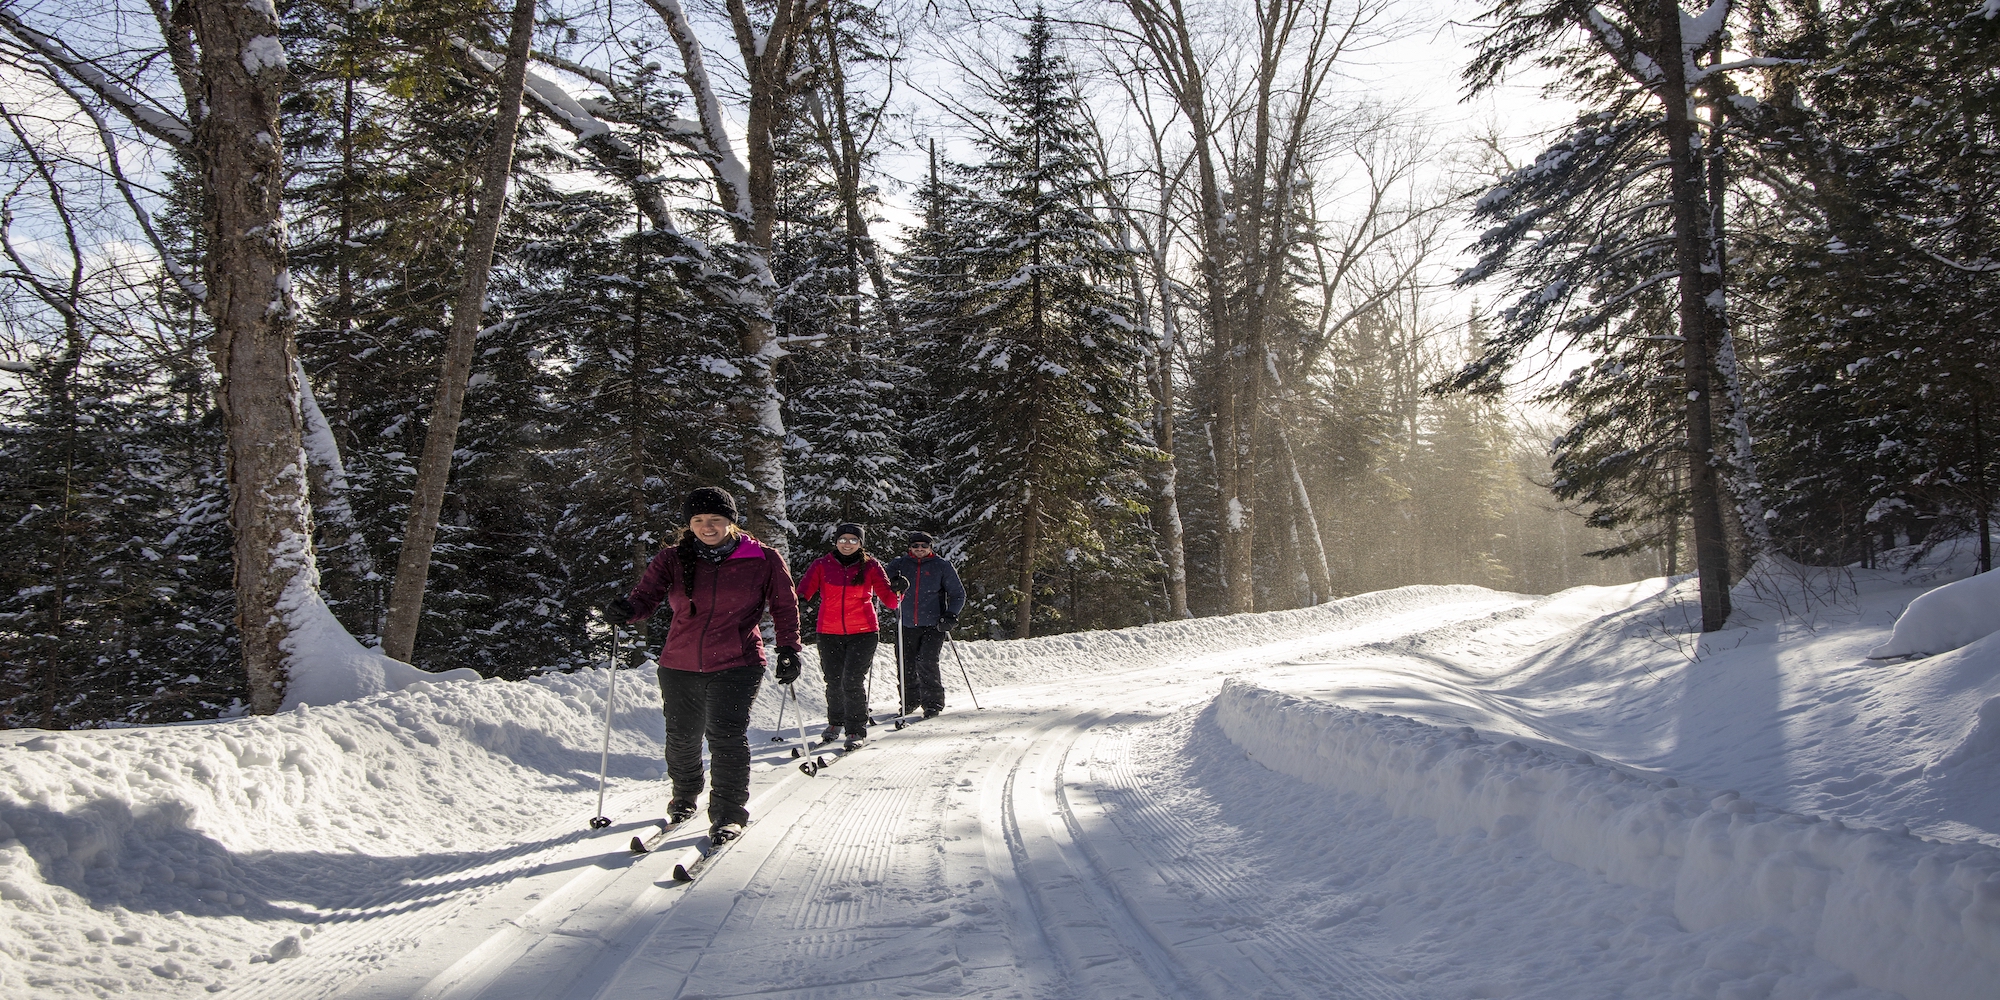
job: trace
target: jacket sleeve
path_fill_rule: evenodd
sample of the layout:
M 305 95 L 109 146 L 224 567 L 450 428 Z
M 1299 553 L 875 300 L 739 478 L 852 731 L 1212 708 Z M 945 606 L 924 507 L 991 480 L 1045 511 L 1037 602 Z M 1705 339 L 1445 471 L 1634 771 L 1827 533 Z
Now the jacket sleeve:
M 780 649 L 801 649 L 799 603 L 791 576 L 783 558 L 777 551 L 767 549 L 766 556 L 768 568 L 767 589 L 767 602 L 775 629 L 776 646 Z
M 801 604 L 810 599 L 818 593 L 822 584 L 822 563 L 816 559 L 799 579 L 796 589 L 797 600 Z
M 890 587 L 886 570 L 881 563 L 870 560 L 866 574 L 866 582 L 870 592 L 887 608 L 893 610 L 898 608 L 900 598 Z
M 638 584 L 627 596 L 635 611 L 634 621 L 646 620 L 663 604 L 668 591 L 678 574 L 678 550 L 676 546 L 668 545 L 660 548 L 651 559 Z
M 944 571 L 941 577 L 941 587 L 945 598 L 943 611 L 945 616 L 956 618 L 964 606 L 966 598 L 963 587 L 954 566 L 948 560 L 942 567 Z

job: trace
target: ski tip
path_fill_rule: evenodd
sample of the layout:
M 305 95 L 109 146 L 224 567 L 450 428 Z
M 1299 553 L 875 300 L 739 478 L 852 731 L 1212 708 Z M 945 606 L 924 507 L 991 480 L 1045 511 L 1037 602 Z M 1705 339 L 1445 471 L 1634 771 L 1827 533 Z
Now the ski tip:
M 634 854 L 645 854 L 650 852 L 642 839 L 636 835 L 632 837 L 629 846 L 630 852 Z
M 673 877 L 674 881 L 684 883 L 692 880 L 691 876 L 684 864 L 676 864 L 673 871 Z

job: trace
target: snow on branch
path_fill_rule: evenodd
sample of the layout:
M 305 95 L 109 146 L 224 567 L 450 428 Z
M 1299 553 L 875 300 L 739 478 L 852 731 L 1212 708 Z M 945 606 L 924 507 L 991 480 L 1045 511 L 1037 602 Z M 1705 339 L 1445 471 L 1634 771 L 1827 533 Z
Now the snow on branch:
M 109 73 L 59 40 L 29 27 L 10 11 L 0 9 L 0 26 L 30 50 L 118 110 L 136 127 L 184 152 L 191 151 L 193 139 L 192 129 L 182 119 L 142 99 Z
M 660 178 L 649 173 L 639 152 L 591 110 L 588 102 L 572 96 L 562 85 L 528 70 L 524 82 L 523 99 L 573 135 L 578 146 L 585 147 L 601 158 L 613 173 L 629 184 L 647 218 L 660 230 L 678 233 L 668 208 L 657 189 Z M 624 89 L 612 75 L 542 53 L 533 58 L 573 73 L 616 94 Z M 498 72 L 504 60 L 501 56 L 478 49 L 459 38 L 452 43 L 488 73 Z
M 1743 69 L 1809 65 L 1812 60 L 1771 57 L 1747 57 L 1742 59 L 1695 68 L 1689 73 L 1689 83 L 1696 83 L 1714 74 L 1726 73 Z M 1754 99 L 1739 96 L 1731 99 L 1738 101 L 1749 99 L 1754 103 Z
M 105 153 L 107 169 L 120 193 L 168 274 L 180 289 L 197 302 L 206 302 L 206 285 L 182 265 L 159 234 L 149 212 L 139 200 L 129 180 L 123 172 L 117 137 L 99 111 L 66 83 L 53 67 L 44 66 L 43 71 L 51 82 L 92 119 Z
M 1731 0 L 1712 0 L 1711 4 L 1699 14 L 1690 16 L 1684 12 L 1680 13 L 1681 43 L 1684 50 L 1691 52 L 1708 48 L 1725 26 L 1732 7 Z
M 648 4 L 661 16 L 680 50 L 683 62 L 683 77 L 695 100 L 702 131 L 710 148 L 709 154 L 725 206 L 747 223 L 753 217 L 747 170 L 727 132 L 714 85 L 706 72 L 702 47 L 678 0 L 647 0 Z
M 574 75 L 603 88 L 614 96 L 622 96 L 627 89 L 615 75 L 600 69 L 545 51 L 538 51 L 531 54 L 533 59 Z
M 1594 5 L 1587 9 L 1585 27 L 1597 40 L 1601 47 L 1617 61 L 1627 72 L 1647 85 L 1656 85 L 1664 82 L 1665 74 L 1649 56 L 1632 46 L 1625 32 Z

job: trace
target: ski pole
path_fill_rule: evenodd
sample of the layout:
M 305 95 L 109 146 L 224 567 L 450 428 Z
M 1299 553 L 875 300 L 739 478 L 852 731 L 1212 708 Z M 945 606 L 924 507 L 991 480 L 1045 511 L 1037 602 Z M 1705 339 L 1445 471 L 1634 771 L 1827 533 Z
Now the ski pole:
M 777 722 L 774 728 L 774 734 L 770 739 L 771 742 L 784 742 L 784 738 L 782 735 L 782 724 L 786 706 L 786 699 L 781 695 L 780 704 L 781 702 L 780 713 Z M 789 684 L 787 688 L 789 691 Z
M 900 607 L 897 612 L 897 665 L 898 669 L 897 686 L 898 695 L 897 716 L 898 727 L 900 727 L 902 716 L 907 713 L 908 703 L 905 688 L 905 676 L 907 668 L 904 658 L 905 650 Z
M 970 696 L 977 710 L 984 710 L 978 703 L 968 672 L 963 662 L 962 655 L 956 648 L 955 639 L 950 631 L 946 630 L 945 635 L 948 643 L 951 647 L 960 668 Z
M 590 829 L 601 829 L 609 826 L 612 822 L 604 813 L 604 802 L 608 761 L 608 750 L 616 693 L 618 664 L 617 660 L 622 644 L 622 639 L 619 628 L 614 625 L 609 688 L 605 718 L 605 726 L 600 758 L 599 785 L 597 813 L 589 822 Z
M 794 704 L 799 743 L 802 748 L 806 745 L 806 736 L 803 724 L 803 709 L 798 703 L 799 699 L 795 687 L 791 684 L 786 684 L 786 690 Z

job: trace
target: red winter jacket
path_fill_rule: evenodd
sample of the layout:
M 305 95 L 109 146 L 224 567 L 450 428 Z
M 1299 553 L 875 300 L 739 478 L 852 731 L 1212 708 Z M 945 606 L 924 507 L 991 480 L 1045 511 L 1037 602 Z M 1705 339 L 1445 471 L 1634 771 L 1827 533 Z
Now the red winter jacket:
M 891 589 L 881 564 L 871 556 L 864 556 L 860 565 L 849 567 L 841 564 L 836 554 L 829 553 L 812 562 L 798 584 L 798 597 L 801 603 L 817 595 L 820 599 L 816 630 L 820 634 L 851 635 L 878 631 L 879 623 L 871 596 L 892 610 L 898 606 L 898 597 Z
M 779 649 L 801 647 L 797 599 L 783 556 L 744 534 L 733 552 L 718 564 L 695 558 L 692 599 L 683 584 L 679 547 L 670 545 L 658 550 L 629 598 L 635 612 L 632 622 L 646 619 L 666 600 L 672 612 L 672 622 L 659 661 L 663 668 L 708 673 L 765 661 L 759 625 L 767 607 L 773 620 Z

